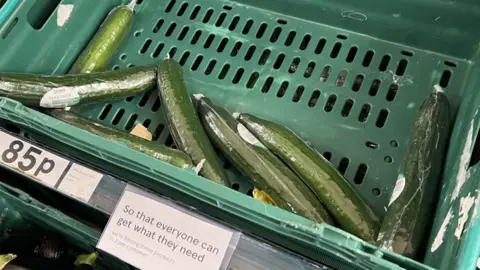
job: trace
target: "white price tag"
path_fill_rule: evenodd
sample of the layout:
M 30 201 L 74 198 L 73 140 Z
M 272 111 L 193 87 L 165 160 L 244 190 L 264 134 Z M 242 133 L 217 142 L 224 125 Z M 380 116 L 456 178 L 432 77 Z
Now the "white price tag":
M 69 161 L 15 137 L 3 132 L 0 132 L 0 161 L 7 166 L 20 171 L 32 177 L 49 186 L 54 187 L 69 164 Z
M 65 175 L 59 186 L 58 185 L 58 190 L 84 201 L 88 202 L 93 193 L 101 180 L 103 176 L 103 174 L 92 170 L 88 168 L 74 163 Z
M 163 200 L 133 186 L 127 186 L 112 215 L 98 243 L 97 248 L 109 253 L 140 269 L 147 270 L 161 269 L 178 270 L 192 269 L 201 270 L 212 270 L 225 269 L 233 252 L 229 246 L 234 240 L 234 232 L 181 211 L 163 202 Z

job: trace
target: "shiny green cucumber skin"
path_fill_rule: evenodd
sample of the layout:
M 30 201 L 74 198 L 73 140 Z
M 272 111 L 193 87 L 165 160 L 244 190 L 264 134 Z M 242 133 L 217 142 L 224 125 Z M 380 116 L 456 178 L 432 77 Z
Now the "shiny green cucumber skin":
M 332 224 L 333 222 L 329 215 L 313 192 L 280 160 L 267 149 L 263 146 L 252 145 L 243 139 L 242 139 L 237 130 L 239 123 L 224 109 L 214 104 L 207 98 L 202 97 L 197 100 L 197 108 L 199 116 L 206 131 L 214 145 L 245 175 L 251 179 L 255 186 L 266 192 L 275 202 L 277 206 L 283 209 L 297 214 L 320 223 L 325 222 Z
M 431 220 L 435 211 L 435 202 L 438 195 L 436 191 L 440 185 L 440 177 L 443 157 L 449 132 L 449 115 L 450 105 L 443 91 L 434 90 L 425 101 L 419 109 L 410 141 L 397 182 L 402 181 L 404 188 L 396 191 L 401 191 L 399 195 L 394 197 L 388 208 L 379 233 L 377 245 L 407 257 L 419 260 L 423 255 L 420 251 L 428 239 Z
M 49 75 L 42 75 L 19 73 L 0 73 L 0 96 L 14 99 L 27 106 L 34 107 L 39 107 L 41 98 L 49 91 L 57 89 L 65 89 L 77 92 L 80 97 L 80 104 L 120 99 L 126 96 L 131 96 L 146 92 L 154 88 L 156 81 L 156 72 L 154 68 L 144 67 L 133 67 L 119 70 L 85 74 Z
M 200 172 L 201 175 L 219 184 L 228 186 L 229 182 L 226 173 L 223 168 L 222 164 L 200 122 L 189 94 L 183 80 L 183 72 L 180 65 L 172 59 L 166 59 L 161 62 L 158 68 L 157 84 L 159 89 L 159 94 L 167 123 L 170 132 L 178 149 L 183 151 L 189 155 L 195 165 L 204 162 Z
M 326 159 L 311 148 L 300 138 L 290 130 L 283 126 L 254 116 L 249 114 L 240 114 L 237 119 L 243 124 L 269 149 L 283 160 L 316 194 L 337 224 L 344 230 L 351 233 L 368 242 L 373 243 L 375 242 L 380 224 L 378 219 L 370 208 L 356 192 L 347 181 Z
M 133 10 L 131 6 L 122 5 L 115 8 L 109 13 L 104 21 L 88 44 L 84 49 L 71 68 L 69 73 L 76 74 L 83 73 L 100 72 L 105 70 L 112 57 L 123 43 L 131 29 L 133 24 L 134 16 Z
M 114 141 L 123 142 L 131 148 L 138 151 L 180 168 L 194 168 L 191 159 L 185 153 L 165 146 L 156 144 L 151 142 L 101 124 L 92 121 L 88 119 L 65 110 L 48 110 L 49 114 L 55 118 L 76 127 L 92 133 L 101 137 Z

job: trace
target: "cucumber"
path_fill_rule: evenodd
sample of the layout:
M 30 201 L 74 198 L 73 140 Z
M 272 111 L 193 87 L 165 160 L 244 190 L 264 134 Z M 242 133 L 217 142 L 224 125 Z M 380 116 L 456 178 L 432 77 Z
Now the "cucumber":
M 215 145 L 242 173 L 250 178 L 255 186 L 268 194 L 278 207 L 305 217 L 318 222 L 322 222 L 333 223 L 329 215 L 313 192 L 279 159 L 275 156 L 264 146 L 253 137 L 243 125 L 239 123 L 224 109 L 214 105 L 210 100 L 200 95 L 196 95 L 199 116 L 207 133 Z
M 126 96 L 131 96 L 151 90 L 155 86 L 156 80 L 156 73 L 155 69 L 146 67 L 132 67 L 132 68 L 88 74 L 48 75 L 41 75 L 18 73 L 0 73 L 0 96 L 14 99 L 27 106 L 35 107 L 58 108 L 62 108 L 78 104 L 82 104 L 101 101 L 109 101 L 122 98 Z
M 440 183 L 440 176 L 444 152 L 449 132 L 449 113 L 450 108 L 448 100 L 440 86 L 435 86 L 434 92 L 430 94 L 419 109 L 406 155 L 392 194 L 388 208 L 379 233 L 377 245 L 381 247 L 410 258 L 420 258 L 423 245 L 428 238 L 432 215 L 435 211 L 436 191 Z
M 344 230 L 353 234 L 368 242 L 374 243 L 380 225 L 378 219 L 373 212 L 346 180 L 326 159 L 311 148 L 300 138 L 290 130 L 283 126 L 254 116 L 249 114 L 235 114 L 240 122 L 245 125 L 247 129 L 269 149 L 278 156 L 295 172 L 296 172 L 315 193 L 338 225 Z
M 143 153 L 180 168 L 194 168 L 190 158 L 183 152 L 161 145 L 156 144 L 148 141 L 112 128 L 103 125 L 99 123 L 95 123 L 88 119 L 65 110 L 49 110 L 48 113 L 55 118 L 65 122 L 71 125 L 107 139 L 124 143 L 129 147 Z
M 168 127 L 173 138 L 177 148 L 185 152 L 189 155 L 196 166 L 202 162 L 203 166 L 200 171 L 201 175 L 219 184 L 225 185 L 229 185 L 229 182 L 220 160 L 216 154 L 213 147 L 210 142 L 195 111 L 194 106 L 183 81 L 183 72 L 180 65 L 172 59 L 166 59 L 161 62 L 158 69 L 158 74 L 157 78 L 158 82 L 159 93 Z
M 112 57 L 125 40 L 133 25 L 134 15 L 133 9 L 135 5 L 136 0 L 132 0 L 128 6 L 123 5 L 117 7 L 110 11 L 106 18 L 86 47 L 84 49 L 71 68 L 69 73 L 76 74 L 83 73 L 100 72 L 105 70 Z

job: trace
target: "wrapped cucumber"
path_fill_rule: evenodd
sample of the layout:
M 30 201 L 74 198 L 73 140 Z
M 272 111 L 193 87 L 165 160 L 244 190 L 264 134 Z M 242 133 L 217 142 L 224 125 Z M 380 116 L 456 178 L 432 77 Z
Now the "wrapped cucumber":
M 219 184 L 228 186 L 229 182 L 220 160 L 215 151 L 196 114 L 194 105 L 183 81 L 183 72 L 180 65 L 172 59 L 167 59 L 162 61 L 158 69 L 158 88 L 164 114 L 171 134 L 178 149 L 182 150 L 190 156 L 195 166 L 203 164 L 199 173 L 203 176 Z
M 89 43 L 74 63 L 69 72 L 73 74 L 83 73 L 100 72 L 105 70 L 112 57 L 123 43 L 132 27 L 134 18 L 134 14 L 133 10 L 137 0 L 133 0 L 127 5 L 118 6 L 112 9 Z
M 374 243 L 380 225 L 378 219 L 370 208 L 346 180 L 326 159 L 311 148 L 300 138 L 287 128 L 283 126 L 254 116 L 249 114 L 235 114 L 239 121 L 259 140 L 269 149 L 283 160 L 316 194 L 337 224 L 343 229 L 369 242 Z
M 434 92 L 430 94 L 420 108 L 414 126 L 406 156 L 390 200 L 389 205 L 378 236 L 377 245 L 407 257 L 417 259 L 421 256 L 420 252 L 422 247 L 428 239 L 432 215 L 435 211 L 435 200 L 439 183 L 444 151 L 449 133 L 449 102 L 440 86 L 435 86 Z
M 0 97 L 6 97 L 14 99 L 26 106 L 52 108 L 62 108 L 75 105 L 95 102 L 116 100 L 128 96 L 135 95 L 149 91 L 155 86 L 156 74 L 155 69 L 146 67 L 134 67 L 126 69 L 87 74 L 47 75 L 42 75 L 19 73 L 0 73 Z
M 92 121 L 88 119 L 65 110 L 53 110 L 48 113 L 56 118 L 69 124 L 92 133 L 101 137 L 116 141 L 125 143 L 128 147 L 180 168 L 190 168 L 194 169 L 190 158 L 183 152 L 161 145 L 156 144 L 137 137 Z
M 224 109 L 214 105 L 210 100 L 200 95 L 196 95 L 197 101 L 198 114 L 208 135 L 216 146 L 241 172 L 249 177 L 256 187 L 262 190 L 255 192 L 256 198 L 262 200 L 273 201 L 278 207 L 305 217 L 318 222 L 326 222 L 332 224 L 333 222 L 327 212 L 313 192 L 279 159 L 254 138 L 243 125 L 239 123 Z M 264 197 L 265 193 L 272 198 Z

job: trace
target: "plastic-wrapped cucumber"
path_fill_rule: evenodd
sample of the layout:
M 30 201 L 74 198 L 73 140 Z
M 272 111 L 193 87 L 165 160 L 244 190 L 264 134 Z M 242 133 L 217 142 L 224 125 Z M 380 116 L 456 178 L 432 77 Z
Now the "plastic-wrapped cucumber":
M 435 199 L 437 194 L 436 190 L 439 185 L 443 156 L 449 132 L 449 103 L 440 86 L 436 86 L 434 90 L 420 107 L 404 162 L 390 200 L 386 215 L 383 221 L 378 237 L 377 246 L 388 249 L 404 256 L 418 259 L 420 249 L 428 238 L 432 215 L 435 211 Z
M 316 194 L 335 221 L 342 229 L 374 244 L 380 224 L 378 219 L 373 212 L 360 196 L 355 191 L 347 181 L 326 159 L 311 148 L 300 138 L 290 130 L 284 126 L 247 114 L 235 115 L 241 123 L 245 125 L 247 129 L 269 149 L 283 160 L 294 171 L 295 171 Z
M 112 128 L 103 125 L 92 121 L 86 118 L 64 110 L 53 110 L 48 113 L 54 117 L 69 124 L 87 131 L 99 136 L 115 141 L 123 142 L 131 148 L 180 168 L 194 168 L 190 158 L 183 152 L 161 145 L 156 144 L 148 141 Z
M 255 186 L 268 194 L 278 207 L 300 215 L 318 222 L 322 222 L 333 223 L 329 215 L 313 192 L 279 159 L 249 133 L 245 127 L 234 119 L 232 115 L 222 108 L 214 105 L 210 100 L 200 95 L 196 95 L 199 116 L 207 133 L 213 142 L 222 152 L 240 171 L 251 179 Z
M 229 181 L 219 158 L 216 154 L 212 145 L 206 134 L 196 113 L 195 108 L 185 86 L 183 79 L 183 72 L 180 65 L 172 59 L 166 59 L 161 62 L 158 69 L 158 85 L 160 98 L 162 102 L 162 106 L 168 126 L 170 132 L 178 149 L 182 150 L 190 156 L 195 166 L 203 163 L 200 174 L 209 179 L 219 184 L 225 185 L 229 185 Z
M 155 69 L 146 67 L 133 67 L 125 69 L 87 74 L 47 75 L 41 75 L 18 73 L 0 73 L 0 96 L 14 99 L 27 106 L 53 108 L 62 108 L 79 104 L 103 101 L 109 101 L 139 94 L 150 90 L 155 86 L 156 80 L 156 73 Z
M 134 14 L 133 10 L 136 0 L 132 0 L 129 5 L 124 5 L 118 6 L 111 10 L 102 24 L 99 28 L 94 36 L 73 65 L 69 72 L 75 74 L 82 73 L 99 72 L 104 71 L 113 55 L 122 44 L 133 26 Z

